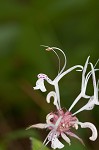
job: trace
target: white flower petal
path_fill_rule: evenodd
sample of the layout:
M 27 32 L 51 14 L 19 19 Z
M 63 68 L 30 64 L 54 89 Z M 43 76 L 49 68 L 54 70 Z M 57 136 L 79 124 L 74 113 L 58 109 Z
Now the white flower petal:
M 66 134 L 77 139 L 84 145 L 84 143 L 82 139 L 80 138 L 75 134 L 69 131 L 67 132 L 66 133 Z
M 92 110 L 93 109 L 95 105 L 94 101 L 94 97 L 92 96 L 88 102 L 84 107 L 84 110 Z
M 33 86 L 34 90 L 40 89 L 42 92 L 46 92 L 46 89 L 44 83 L 44 79 L 40 78 L 39 78 L 36 83 L 36 86 L 34 88 Z
M 45 139 L 43 143 L 43 145 L 47 145 L 45 144 L 46 142 L 48 138 L 49 143 L 51 141 L 52 133 L 52 132 L 51 130 Z
M 92 96 L 86 105 L 85 105 L 77 111 L 71 115 L 75 115 L 82 111 L 87 110 L 92 110 L 94 107 L 95 106 L 94 97 Z
M 71 143 L 70 139 L 65 135 L 67 134 L 61 133 L 62 138 L 70 145 L 71 145 Z
M 47 124 L 48 124 L 52 123 L 49 121 L 55 116 L 53 115 L 49 114 L 46 116 L 46 120 Z
M 90 128 L 92 132 L 92 135 L 89 139 L 93 141 L 95 141 L 96 140 L 98 135 L 96 134 L 98 134 L 97 131 L 96 127 L 91 123 L 89 122 L 81 123 L 83 122 L 78 122 L 78 123 L 81 127 L 82 128 Z
M 53 136 L 56 137 L 57 137 L 58 134 L 57 133 L 54 129 L 50 131 L 44 141 L 43 144 L 45 145 L 47 144 L 45 144 L 48 139 L 49 142 L 52 141 Z
M 57 131 L 56 133 L 55 129 L 54 129 L 50 131 L 47 137 L 49 141 L 52 141 L 53 136 L 56 137 L 57 137 Z
M 43 123 L 38 123 L 40 124 L 36 124 L 32 125 L 25 130 L 27 130 L 33 128 L 37 128 L 42 129 L 46 128 L 47 124 Z
M 57 149 L 61 149 L 65 146 L 57 139 L 59 138 L 54 138 L 53 136 L 51 143 L 51 147 L 54 149 L 59 148 Z

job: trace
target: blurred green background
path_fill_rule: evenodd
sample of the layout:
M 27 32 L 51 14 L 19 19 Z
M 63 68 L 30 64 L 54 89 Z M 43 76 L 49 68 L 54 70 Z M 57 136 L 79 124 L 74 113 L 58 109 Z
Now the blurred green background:
M 55 110 L 54 106 L 46 104 L 45 98 L 47 93 L 42 94 L 40 91 L 33 91 L 32 86 L 34 86 L 37 79 L 37 74 L 42 72 L 48 75 L 52 79 L 54 79 L 57 73 L 58 67 L 58 63 L 57 59 L 54 54 L 50 52 L 46 52 L 43 47 L 40 47 L 41 44 L 58 47 L 62 49 L 66 54 L 67 58 L 67 68 L 77 64 L 81 64 L 84 65 L 86 59 L 90 54 L 91 60 L 94 64 L 99 57 L 99 0 L 0 0 L 0 150 L 31 150 L 31 143 L 28 137 L 36 137 L 38 139 L 43 141 L 48 132 L 44 131 L 35 130 L 25 131 L 25 128 L 32 124 L 41 122 L 45 122 L 45 117 L 51 110 Z M 80 92 L 81 74 L 74 71 L 68 75 L 60 82 L 61 102 L 62 106 L 68 108 L 79 93 Z M 66 144 L 66 149 L 78 150 L 98 150 L 99 144 L 99 137 L 95 142 L 91 142 L 88 137 L 90 136 L 91 132 L 86 129 L 78 129 L 77 134 L 84 140 L 86 147 L 80 144 L 78 140 L 72 139 L 72 146 L 70 147 Z M 77 115 L 81 122 L 90 121 L 96 125 L 96 126 L 99 133 L 99 108 L 96 106 L 94 110 L 90 111 L 85 111 Z M 75 107 L 73 111 L 81 107 L 82 102 Z M 48 92 L 53 88 L 48 85 L 47 84 Z M 89 92 L 93 90 L 89 85 Z M 97 71 L 97 76 L 99 79 L 99 75 Z M 60 55 L 60 56 L 62 60 L 62 56 Z

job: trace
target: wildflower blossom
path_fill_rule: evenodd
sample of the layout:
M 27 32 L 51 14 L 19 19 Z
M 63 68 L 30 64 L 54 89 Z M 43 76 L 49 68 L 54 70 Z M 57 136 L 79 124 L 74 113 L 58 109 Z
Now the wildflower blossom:
M 55 78 L 54 80 L 49 79 L 47 75 L 43 74 L 39 74 L 38 77 L 38 79 L 34 88 L 35 89 L 39 89 L 43 92 L 47 91 L 46 90 L 44 83 L 44 80 L 48 81 L 47 82 L 55 87 L 55 91 L 52 91 L 47 94 L 46 100 L 49 104 L 52 96 L 54 98 L 54 102 L 53 103 L 56 107 L 57 110 L 58 111 L 49 113 L 46 117 L 46 123 L 41 123 L 30 126 L 28 129 L 31 128 L 48 129 L 49 131 L 49 133 L 43 143 L 44 147 L 45 146 L 50 142 L 51 142 L 51 147 L 54 149 L 59 148 L 57 149 L 62 149 L 64 146 L 59 140 L 58 138 L 61 137 L 70 145 L 71 145 L 71 142 L 69 136 L 76 138 L 83 144 L 84 144 L 81 138 L 78 137 L 72 130 L 73 128 L 77 130 L 79 125 L 82 128 L 88 128 L 92 131 L 92 135 L 88 138 L 93 141 L 94 141 L 97 139 L 97 135 L 98 135 L 96 127 L 91 123 L 89 122 L 83 122 L 85 123 L 80 122 L 78 118 L 76 116 L 78 113 L 84 110 L 89 110 L 93 109 L 95 105 L 99 105 L 98 95 L 99 87 L 99 79 L 97 82 L 95 72 L 99 69 L 95 69 L 96 65 L 94 67 L 93 64 L 89 62 L 89 56 L 87 59 L 83 68 L 81 65 L 77 65 L 72 67 L 65 71 L 64 70 L 66 66 L 66 57 L 64 53 L 61 49 L 54 47 L 47 47 L 46 51 L 52 51 L 57 55 L 59 62 L 59 69 L 58 74 Z M 73 70 L 79 68 L 81 69 L 76 71 L 82 71 L 82 76 L 81 89 L 80 93 L 74 101 L 68 110 L 63 110 L 61 107 L 60 100 L 60 96 L 58 83 L 60 80 L 60 79 Z M 88 101 L 87 104 L 74 113 L 71 113 L 72 108 L 76 105 L 76 104 L 82 97 L 89 100 Z M 86 90 L 88 82 L 90 77 L 92 77 L 93 86 L 94 92 L 94 94 L 90 96 L 86 94 Z M 63 54 L 65 62 L 64 61 L 64 65 L 62 69 L 60 69 L 60 60 L 56 50 L 59 50 Z M 88 65 L 90 65 L 91 69 L 86 76 L 86 73 Z
M 45 143 L 45 147 L 50 141 L 51 143 L 51 147 L 54 149 L 58 148 L 60 149 L 64 147 L 64 145 L 57 139 L 61 136 L 70 146 L 71 144 L 71 142 L 68 136 L 70 136 L 76 138 L 83 144 L 84 144 L 81 138 L 79 138 L 76 134 L 72 132 L 72 128 L 78 129 L 78 125 L 80 125 L 82 129 L 83 128 L 90 128 L 92 132 L 92 134 L 89 139 L 93 141 L 95 141 L 97 138 L 97 130 L 96 128 L 92 123 L 88 122 L 83 123 L 79 121 L 77 117 L 73 115 L 72 114 L 72 113 L 67 110 L 65 113 L 61 108 L 61 110 L 57 110 L 57 112 L 53 113 L 52 111 L 51 113 L 47 115 L 46 119 L 46 123 L 43 124 L 43 123 L 33 125 L 28 128 L 35 128 L 46 129 L 46 128 L 50 130 L 50 131 L 45 140 L 43 143 L 44 145 Z

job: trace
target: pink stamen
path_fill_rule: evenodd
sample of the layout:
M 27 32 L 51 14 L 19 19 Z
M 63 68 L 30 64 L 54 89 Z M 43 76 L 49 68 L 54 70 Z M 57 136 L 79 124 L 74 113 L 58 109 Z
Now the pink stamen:
M 62 118 L 58 126 L 57 130 L 59 133 L 69 131 L 74 125 L 77 120 L 76 116 L 72 116 L 72 113 L 68 111 L 65 112 L 61 109 L 56 112 L 54 114 L 53 112 L 49 114 L 54 116 L 53 117 L 53 118 L 50 119 L 50 122 L 55 125 L 55 124 L 61 115 L 62 117 Z M 53 128 L 48 128 L 51 129 Z

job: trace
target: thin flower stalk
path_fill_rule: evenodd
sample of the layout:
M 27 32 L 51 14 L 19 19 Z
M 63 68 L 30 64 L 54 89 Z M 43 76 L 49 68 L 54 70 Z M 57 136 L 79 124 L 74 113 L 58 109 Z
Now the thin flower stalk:
M 44 80 L 45 80 L 50 84 L 54 86 L 55 90 L 54 93 L 55 91 L 54 98 L 55 98 L 54 101 L 54 106 L 55 104 L 57 108 L 60 109 L 61 109 L 60 100 L 59 86 L 58 83 L 60 80 L 62 78 L 69 73 L 75 69 L 80 68 L 82 72 L 83 66 L 79 65 L 74 66 L 65 71 L 64 70 L 66 66 L 66 62 L 67 62 L 65 53 L 60 49 L 56 47 L 50 47 L 42 45 L 47 48 L 45 49 L 48 51 L 53 51 L 57 56 L 59 60 L 59 64 L 60 64 L 60 60 L 58 55 L 56 51 L 58 50 L 59 51 L 63 54 L 64 58 L 64 64 L 62 68 L 58 74 L 55 78 L 54 80 L 51 80 L 47 75 L 42 73 L 38 74 L 38 79 L 36 83 L 36 86 L 33 88 L 36 90 L 40 89 L 42 92 L 46 92 L 46 89 L 44 84 Z M 51 96 L 52 91 L 50 94 L 50 98 Z M 60 66 L 59 67 L 60 69 Z M 53 95 L 52 96 L 53 98 Z

